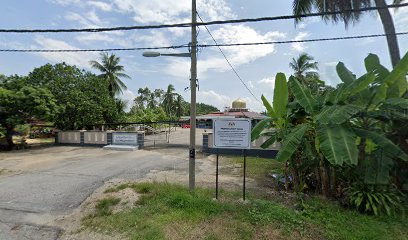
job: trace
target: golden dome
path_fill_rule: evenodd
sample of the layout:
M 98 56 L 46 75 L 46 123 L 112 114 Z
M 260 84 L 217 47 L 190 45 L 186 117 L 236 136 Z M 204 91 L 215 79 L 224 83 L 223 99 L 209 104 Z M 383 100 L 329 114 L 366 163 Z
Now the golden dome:
M 241 99 L 238 99 L 232 102 L 232 108 L 235 109 L 246 109 L 246 103 L 245 101 Z

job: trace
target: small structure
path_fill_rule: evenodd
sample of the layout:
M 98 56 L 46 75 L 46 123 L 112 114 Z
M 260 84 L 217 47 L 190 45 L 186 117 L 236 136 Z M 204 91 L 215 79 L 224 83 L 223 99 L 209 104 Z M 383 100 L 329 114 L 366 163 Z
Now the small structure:
M 247 118 L 251 119 L 252 128 L 257 124 L 257 123 L 266 118 L 266 116 L 260 113 L 256 112 L 249 111 L 249 107 L 248 109 L 245 101 L 239 98 L 232 102 L 231 107 L 226 107 L 223 112 L 212 112 L 205 115 L 201 115 L 196 117 L 197 121 L 197 128 L 203 128 L 212 129 L 212 124 L 214 119 L 221 118 Z M 181 117 L 180 121 L 189 121 L 190 117 L 186 115 L 185 117 Z

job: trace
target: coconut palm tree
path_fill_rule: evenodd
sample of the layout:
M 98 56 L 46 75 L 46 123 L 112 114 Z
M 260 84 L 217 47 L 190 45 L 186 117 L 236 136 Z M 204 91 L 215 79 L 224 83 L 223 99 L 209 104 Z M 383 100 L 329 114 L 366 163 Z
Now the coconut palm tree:
M 324 85 L 324 82 L 319 79 L 319 75 L 317 71 L 318 69 L 318 63 L 314 61 L 314 58 L 306 53 L 301 53 L 297 59 L 293 58 L 289 65 L 294 71 L 294 76 L 303 84 L 309 88 L 313 92 L 314 92 L 318 91 L 319 87 L 319 86 Z
M 294 71 L 294 76 L 301 80 L 309 76 L 318 76 L 318 73 L 313 70 L 318 70 L 318 64 L 317 62 L 313 62 L 314 58 L 306 53 L 301 53 L 297 59 L 293 58 L 289 65 Z
M 127 89 L 126 85 L 122 82 L 120 78 L 126 78 L 130 79 L 130 76 L 124 73 L 124 68 L 121 64 L 119 66 L 120 58 L 113 54 L 109 55 L 108 53 L 101 53 L 101 63 L 97 61 L 90 61 L 90 65 L 94 68 L 102 72 L 99 76 L 106 80 L 108 83 L 109 94 L 113 99 L 115 95 L 119 93 L 123 93 L 123 90 Z
M 165 110 L 169 117 L 171 115 L 173 107 L 174 107 L 174 97 L 176 93 L 175 94 L 175 89 L 173 85 L 171 84 L 169 84 L 167 88 L 167 91 L 164 93 L 163 106 Z
M 312 9 L 316 9 L 320 12 L 328 12 L 339 11 L 354 10 L 370 6 L 383 7 L 387 6 L 386 0 L 311 0 L 293 0 L 293 13 L 296 15 L 311 13 Z M 378 12 L 380 16 L 386 36 L 392 65 L 395 67 L 400 60 L 400 55 L 397 37 L 395 34 L 395 27 L 389 9 L 379 9 Z M 355 23 L 359 21 L 362 12 L 345 12 L 341 14 L 331 15 L 326 15 L 322 17 L 324 20 L 336 22 L 343 21 L 346 27 L 351 23 Z M 399 4 L 405 0 L 394 0 L 394 4 Z M 303 19 L 301 18 L 296 19 L 296 24 Z
M 177 117 L 179 118 L 183 115 L 184 111 L 183 104 L 184 101 L 182 96 L 179 94 L 177 94 L 176 104 L 175 102 L 176 107 Z

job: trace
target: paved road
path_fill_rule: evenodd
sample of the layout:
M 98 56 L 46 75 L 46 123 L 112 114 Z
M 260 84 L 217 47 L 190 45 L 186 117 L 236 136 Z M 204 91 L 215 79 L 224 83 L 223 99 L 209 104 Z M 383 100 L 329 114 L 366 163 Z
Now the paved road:
M 168 169 L 174 166 L 187 168 L 187 150 L 181 150 L 176 154 L 166 151 L 166 155 L 159 152 L 145 151 L 124 152 L 116 151 L 109 151 L 96 148 L 53 147 L 48 149 L 25 151 L 27 152 L 4 153 L 0 154 L 0 240 L 15 239 L 57 239 L 59 234 L 60 230 L 42 225 L 32 220 L 39 216 L 64 214 L 77 207 L 96 189 L 106 181 L 113 178 L 136 179 L 143 177 L 152 170 Z M 12 173 L 6 173 L 9 169 Z

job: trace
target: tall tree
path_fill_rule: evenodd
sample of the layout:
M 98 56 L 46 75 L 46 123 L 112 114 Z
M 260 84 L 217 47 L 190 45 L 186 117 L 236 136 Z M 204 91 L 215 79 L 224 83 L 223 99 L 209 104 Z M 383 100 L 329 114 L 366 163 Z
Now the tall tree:
M 116 94 L 121 93 L 127 89 L 126 85 L 122 82 L 120 78 L 126 78 L 130 79 L 130 76 L 124 73 L 124 68 L 121 64 L 119 66 L 120 58 L 113 54 L 109 55 L 108 53 L 101 53 L 101 63 L 94 61 L 90 61 L 91 66 L 96 69 L 102 72 L 99 76 L 106 80 L 108 83 L 108 87 L 110 95 L 113 99 Z
M 176 113 L 178 118 L 179 118 L 183 115 L 184 111 L 183 101 L 184 103 L 184 101 L 181 95 L 179 94 L 177 94 L 176 105 L 175 103 L 176 107 Z
M 55 114 L 54 123 L 60 130 L 76 130 L 91 125 L 103 123 L 110 123 L 118 121 L 119 114 L 115 100 L 111 97 L 105 82 L 94 74 L 87 72 L 76 67 L 63 63 L 53 65 L 48 64 L 35 69 L 28 75 L 29 83 L 36 87 L 43 87 L 48 89 L 54 96 L 59 107 L 59 111 Z
M 293 58 L 289 65 L 291 69 L 295 71 L 294 76 L 301 80 L 305 78 L 307 76 L 318 76 L 318 73 L 314 70 L 318 70 L 318 63 L 314 62 L 314 58 L 306 53 L 301 53 L 297 59 Z
M 56 100 L 49 90 L 45 88 L 29 86 L 25 77 L 12 76 L 7 78 L 3 78 L 0 82 L 0 126 L 6 130 L 6 140 L 10 149 L 12 149 L 14 144 L 13 142 L 12 135 L 15 127 L 20 124 L 24 124 L 33 119 L 52 120 L 53 117 L 57 108 Z
M 174 86 L 171 84 L 169 84 L 166 91 L 164 95 L 163 104 L 164 109 L 166 113 L 170 116 L 173 111 L 174 105 L 174 99 L 175 95 L 176 95 Z
M 314 58 L 306 53 L 301 53 L 297 59 L 293 58 L 291 62 L 290 61 L 289 66 L 294 72 L 294 76 L 303 84 L 309 88 L 312 92 L 316 92 L 318 91 L 320 86 L 324 85 L 324 82 L 319 79 L 319 75 L 317 71 L 318 69 L 318 63 L 314 61 Z
M 346 12 L 349 10 L 357 10 L 361 8 L 373 6 L 381 8 L 387 6 L 386 0 L 311 0 L 293 0 L 293 11 L 295 15 L 311 13 L 312 9 L 316 9 L 320 12 L 347 11 L 342 14 L 328 15 L 323 16 L 322 18 L 327 21 L 339 22 L 340 21 L 344 22 L 346 28 L 350 23 L 354 23 L 359 21 L 362 12 Z M 388 35 L 386 36 L 392 65 L 396 66 L 401 59 L 399 49 L 397 37 L 395 34 L 395 28 L 393 20 L 389 10 L 387 8 L 378 10 L 383 26 L 384 32 Z M 394 4 L 399 4 L 405 0 L 394 0 Z M 301 16 L 300 18 L 296 19 L 296 23 L 302 20 Z

